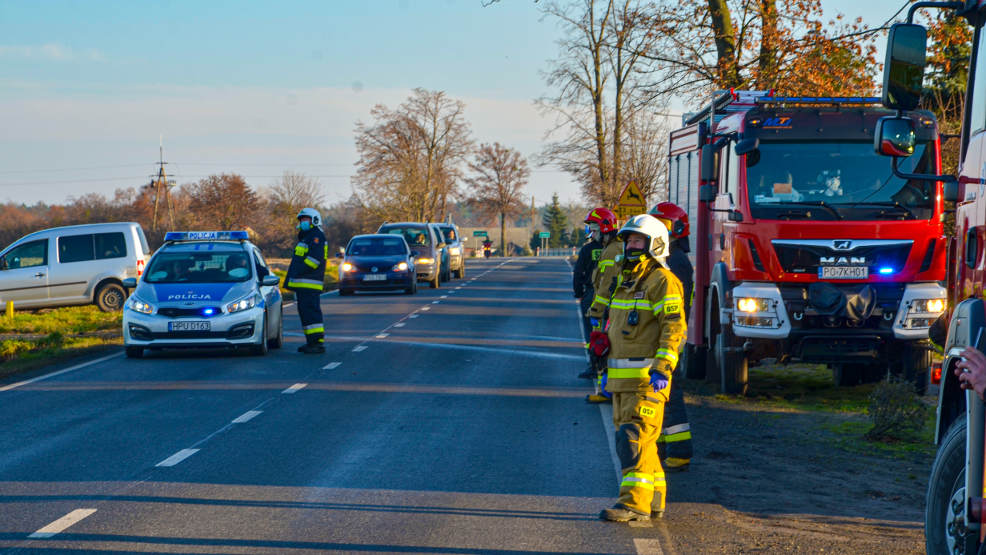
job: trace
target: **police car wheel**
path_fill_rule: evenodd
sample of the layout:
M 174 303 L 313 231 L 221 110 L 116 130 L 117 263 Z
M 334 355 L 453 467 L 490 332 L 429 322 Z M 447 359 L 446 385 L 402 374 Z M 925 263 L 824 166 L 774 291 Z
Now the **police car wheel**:
M 278 328 L 277 333 L 274 338 L 269 339 L 267 342 L 269 349 L 277 349 L 282 347 L 283 343 L 283 309 L 279 318 L 278 324 Z
M 268 334 L 268 319 L 265 312 L 263 323 L 262 334 L 259 343 L 252 346 L 252 353 L 255 355 L 262 356 L 268 354 L 268 342 L 267 338 Z
M 114 283 L 106 283 L 97 290 L 95 297 L 95 303 L 102 312 L 110 312 L 122 310 L 127 296 L 126 291 L 121 285 Z

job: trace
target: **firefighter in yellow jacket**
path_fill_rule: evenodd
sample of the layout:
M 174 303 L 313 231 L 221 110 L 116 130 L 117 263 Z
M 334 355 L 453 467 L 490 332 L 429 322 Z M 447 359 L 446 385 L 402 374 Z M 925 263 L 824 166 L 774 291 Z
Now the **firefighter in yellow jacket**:
M 611 237 L 605 241 L 603 249 L 596 266 L 591 275 L 594 291 L 594 296 L 589 308 L 586 312 L 592 330 L 601 331 L 608 314 L 609 300 L 613 293 L 620 273 L 623 267 L 622 262 L 624 254 L 624 243 L 616 237 Z M 611 396 L 606 388 L 605 364 L 597 364 L 595 360 L 599 359 L 590 348 L 589 356 L 594 359 L 592 366 L 601 370 L 595 376 L 597 393 L 587 396 L 587 401 L 591 403 L 607 403 L 611 401 Z
M 602 331 L 594 331 L 590 342 L 597 355 L 607 356 L 608 389 L 613 395 L 613 419 L 616 430 L 616 450 L 623 469 L 619 497 L 614 507 L 603 510 L 600 516 L 604 520 L 624 522 L 663 516 L 667 489 L 655 442 L 660 432 L 671 379 L 686 332 L 682 284 L 665 266 L 669 244 L 668 229 L 657 219 L 645 214 L 631 218 L 618 232 L 625 245 L 622 267 L 615 290 L 609 301 L 609 317 Z

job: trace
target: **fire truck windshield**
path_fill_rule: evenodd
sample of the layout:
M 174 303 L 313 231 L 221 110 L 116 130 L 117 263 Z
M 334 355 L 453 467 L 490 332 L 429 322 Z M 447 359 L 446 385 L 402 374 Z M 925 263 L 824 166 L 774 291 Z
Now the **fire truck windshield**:
M 776 142 L 762 141 L 758 151 L 747 155 L 747 196 L 752 215 L 756 219 L 875 220 L 884 219 L 928 219 L 932 217 L 936 190 L 934 182 L 906 180 L 895 177 L 886 161 L 875 153 L 871 142 Z M 914 154 L 900 161 L 900 170 L 905 173 L 934 173 L 934 148 L 927 142 L 917 144 Z

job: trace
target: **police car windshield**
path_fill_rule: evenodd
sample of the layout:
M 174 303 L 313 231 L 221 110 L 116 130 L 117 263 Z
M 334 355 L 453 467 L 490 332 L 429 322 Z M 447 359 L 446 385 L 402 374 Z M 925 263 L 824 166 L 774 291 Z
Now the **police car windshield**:
M 380 232 L 395 235 L 403 235 L 408 245 L 412 247 L 417 246 L 430 246 L 431 242 L 430 235 L 425 227 L 410 226 L 397 226 L 386 228 Z
M 152 261 L 143 278 L 148 283 L 219 283 L 242 282 L 247 280 L 252 276 L 247 253 L 242 250 L 229 250 L 227 251 L 197 252 L 180 251 L 176 252 L 160 252 Z
M 748 196 L 753 217 L 759 219 L 863 220 L 884 219 L 930 219 L 934 207 L 935 183 L 928 181 L 909 181 L 894 176 L 888 163 L 875 153 L 871 142 L 779 142 L 761 141 L 758 151 L 747 155 L 747 178 Z M 933 149 L 928 148 L 928 143 L 918 143 L 912 156 L 900 160 L 901 172 L 935 174 L 933 163 Z
M 352 256 L 391 256 L 408 254 L 404 241 L 399 237 L 375 237 L 373 238 L 357 238 L 352 240 L 347 250 L 347 255 Z

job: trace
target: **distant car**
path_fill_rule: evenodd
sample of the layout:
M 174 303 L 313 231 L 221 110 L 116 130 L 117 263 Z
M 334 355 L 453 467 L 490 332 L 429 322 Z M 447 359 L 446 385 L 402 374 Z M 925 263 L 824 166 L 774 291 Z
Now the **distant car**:
M 408 245 L 403 235 L 391 234 L 370 234 L 354 236 L 350 241 L 344 252 L 336 255 L 343 258 L 339 273 L 339 295 L 349 295 L 358 290 L 374 290 L 403 289 L 406 294 L 414 294 L 417 290 L 417 280 L 415 262 L 415 254 Z
M 132 278 L 125 280 L 124 285 L 135 289 L 127 303 L 123 316 L 123 337 L 127 357 L 140 358 L 146 349 L 223 347 L 246 348 L 258 355 L 266 354 L 269 348 L 280 348 L 283 342 L 283 310 L 278 277 L 272 273 L 257 247 L 247 241 L 247 233 L 242 231 L 220 231 L 216 232 L 173 232 L 166 234 L 165 243 L 152 257 L 140 282 Z
M 39 308 L 89 304 L 94 303 L 103 311 L 122 310 L 128 294 L 122 283 L 124 279 L 139 277 L 150 255 L 150 250 L 140 224 L 133 222 L 78 225 L 46 229 L 22 237 L 0 252 L 0 302 L 13 301 L 15 308 Z
M 400 223 L 387 223 L 380 226 L 377 233 L 382 234 L 398 235 L 403 237 L 414 254 L 414 263 L 417 280 L 429 282 L 431 288 L 439 288 L 442 269 L 441 263 L 443 243 L 434 227 L 428 223 L 410 222 L 402 222 Z
M 453 278 L 462 279 L 465 275 L 464 259 L 465 261 L 465 249 L 461 239 L 458 227 L 453 224 L 447 223 L 441 223 L 436 225 L 442 235 L 444 241 L 447 245 L 447 249 L 449 254 L 449 270 Z

